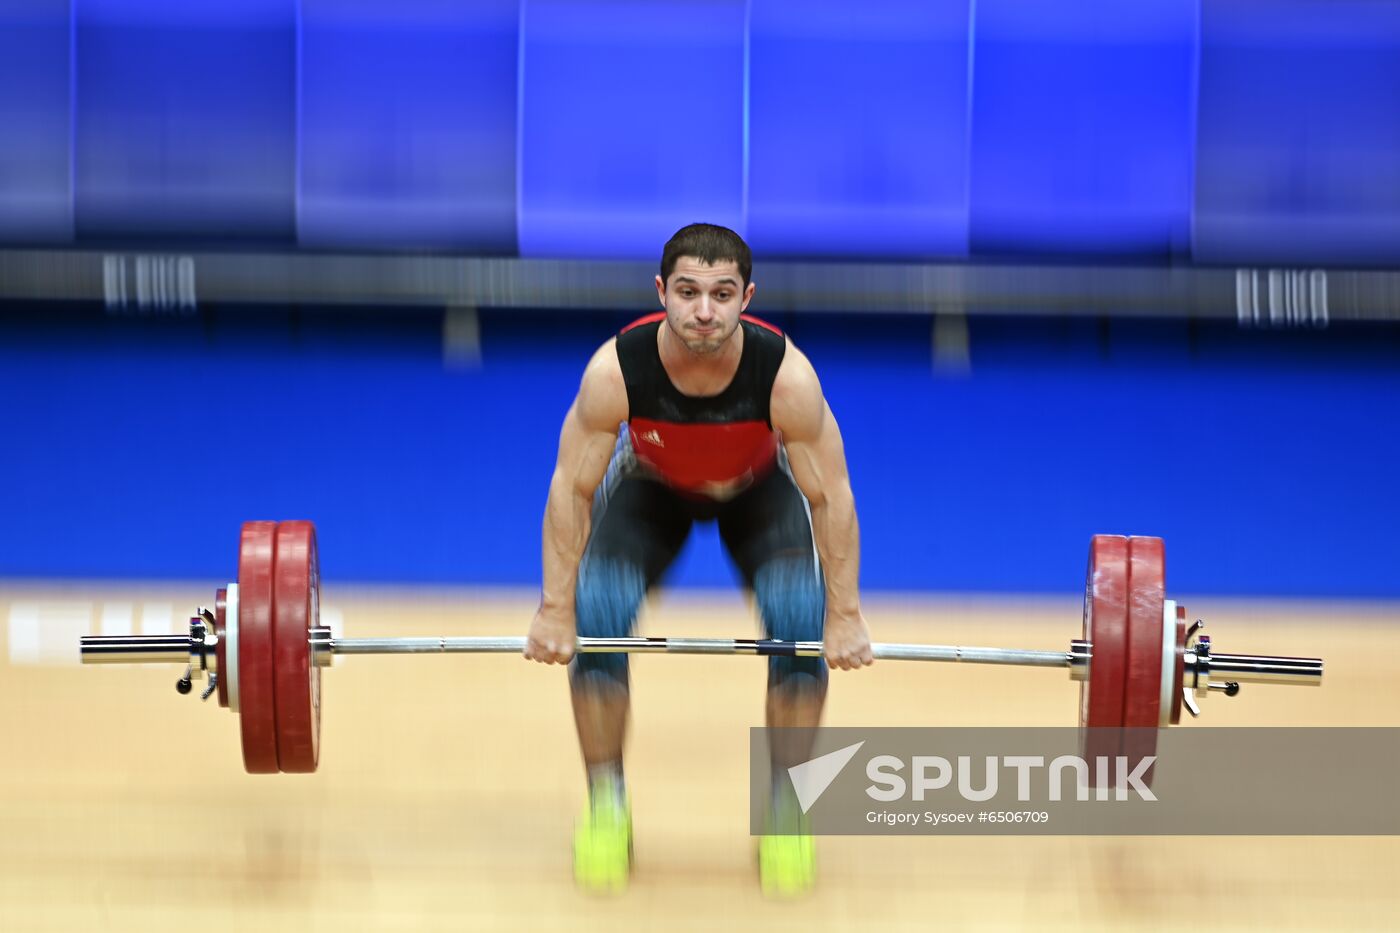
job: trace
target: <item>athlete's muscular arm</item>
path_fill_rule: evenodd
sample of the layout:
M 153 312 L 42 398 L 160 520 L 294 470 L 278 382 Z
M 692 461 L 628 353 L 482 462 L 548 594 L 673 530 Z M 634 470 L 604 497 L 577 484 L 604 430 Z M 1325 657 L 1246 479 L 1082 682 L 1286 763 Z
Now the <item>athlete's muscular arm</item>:
M 627 395 L 613 340 L 597 350 L 584 372 L 578 395 L 567 413 L 561 430 L 557 462 L 549 488 L 543 528 L 543 586 L 541 604 L 531 624 L 524 657 L 545 663 L 568 663 L 574 652 L 576 640 L 575 591 L 579 567 L 589 536 L 593 496 L 606 471 L 617 440 L 619 424 L 628 417 Z
M 859 530 L 840 431 L 823 394 L 816 374 L 806 357 L 789 343 L 771 393 L 770 418 L 774 428 L 781 432 L 794 478 L 810 504 L 814 537 L 826 582 L 825 656 L 829 664 L 841 669 L 852 669 L 873 663 L 868 631 L 860 609 L 858 586 L 859 564 Z

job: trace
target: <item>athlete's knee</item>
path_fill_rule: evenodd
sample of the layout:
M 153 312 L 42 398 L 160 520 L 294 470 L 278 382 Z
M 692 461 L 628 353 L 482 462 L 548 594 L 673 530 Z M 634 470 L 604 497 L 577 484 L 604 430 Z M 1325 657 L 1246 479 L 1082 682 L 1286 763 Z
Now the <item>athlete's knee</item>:
M 580 566 L 575 596 L 575 608 L 578 636 L 583 637 L 625 637 L 631 633 L 646 588 L 643 570 L 634 564 L 613 559 L 586 557 Z
M 788 641 L 822 641 L 825 609 L 824 585 L 812 557 L 772 560 L 759 568 L 754 579 L 755 596 L 765 630 L 770 638 Z M 822 658 L 774 657 L 769 662 L 769 683 L 793 690 L 824 690 L 828 667 Z
M 631 564 L 614 560 L 585 558 L 580 567 L 575 606 L 578 637 L 625 637 L 631 633 L 640 604 L 645 594 L 645 579 L 641 569 Z M 576 687 L 608 689 L 626 688 L 628 681 L 628 665 L 626 655 L 619 653 L 580 654 L 576 655 L 570 667 L 571 679 Z
M 811 557 L 773 560 L 761 566 L 755 574 L 754 583 L 755 596 L 765 629 L 771 638 L 794 641 L 821 640 L 825 607 L 824 585 Z

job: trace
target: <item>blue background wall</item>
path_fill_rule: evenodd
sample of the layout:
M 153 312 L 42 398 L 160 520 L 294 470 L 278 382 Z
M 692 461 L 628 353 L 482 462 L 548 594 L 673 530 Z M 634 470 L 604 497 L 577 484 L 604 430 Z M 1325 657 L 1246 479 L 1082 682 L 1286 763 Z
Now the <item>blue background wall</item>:
M 298 242 L 311 248 L 457 248 L 481 254 L 514 253 L 516 246 L 516 94 L 519 12 L 514 0 L 473 0 L 469 3 L 415 0 L 302 0 L 299 35 Z
M 1400 57 L 1394 43 L 1400 32 L 1400 3 L 1236 0 L 1202 5 L 1200 103 L 1194 256 L 1203 261 L 1260 261 L 1394 264 L 1400 255 L 1400 79 Z
M 833 0 L 799 4 L 757 0 L 751 4 L 749 70 L 747 237 L 760 255 L 823 256 L 856 255 L 908 258 L 967 254 L 971 10 L 969 4 L 918 0 L 855 4 Z
M 943 376 L 933 370 L 927 318 L 777 317 L 815 361 L 844 432 L 863 526 L 865 585 L 877 589 L 1068 591 L 1081 584 L 1087 538 L 1099 531 L 1166 536 L 1175 591 L 1400 597 L 1400 430 L 1400 336 L 1392 330 L 1245 332 L 1179 322 L 1127 323 L 1053 319 L 971 320 L 970 372 Z M 0 345 L 0 438 L 4 438 L 0 576 L 186 576 L 222 580 L 234 574 L 237 526 L 244 519 L 306 517 L 319 523 L 327 579 L 536 584 L 539 564 L 539 527 L 560 422 L 590 351 L 627 318 L 519 312 L 483 316 L 480 368 L 444 366 L 440 315 L 220 309 L 182 321 L 106 318 L 92 312 L 49 308 L 4 317 Z M 677 582 L 719 586 L 732 580 L 712 531 L 703 532 L 678 569 Z
M 1242 263 L 1389 265 L 1400 261 L 1400 3 L 1389 0 L 1076 0 L 1044 4 L 1003 0 L 693 0 L 352 0 L 10 0 L 0 11 L 0 243 L 91 243 L 150 239 L 325 248 L 431 249 L 546 257 L 648 257 L 672 230 L 702 216 L 750 235 L 760 255 L 913 258 L 1025 255 Z
M 1188 250 L 1196 86 L 1195 59 L 1200 4 L 1188 0 L 1081 0 L 1071 3 L 1026 3 L 1015 0 L 979 0 L 976 6 L 975 90 L 972 100 L 971 245 L 974 253 L 1044 253 L 1161 256 L 1184 254 Z
M 71 62 L 72 30 L 68 15 L 68 0 L 24 0 L 0 10 L 0 233 L 0 241 L 21 240 L 64 242 L 73 238 L 71 166 Z
M 241 0 L 236 4 L 193 4 L 175 0 L 80 0 L 73 12 L 73 210 L 79 235 L 88 238 L 181 236 L 186 239 L 292 241 L 295 237 L 296 94 L 296 36 L 293 0 Z M 23 83 L 10 92 L 24 94 Z
M 1396 266 L 1400 259 L 1400 2 L 1361 0 L 976 0 L 642 2 L 638 0 L 10 0 L 0 6 L 0 245 L 357 250 L 652 260 L 676 227 L 700 219 L 729 224 L 751 239 L 760 260 L 793 257 Z M 531 584 L 538 573 L 538 524 L 559 424 L 588 352 L 628 317 L 483 311 L 480 367 L 444 366 L 441 312 L 202 307 L 193 318 L 140 320 L 44 304 L 0 309 L 0 576 L 228 576 L 238 522 L 251 517 L 309 516 L 322 525 L 329 578 Z M 1219 592 L 1398 596 L 1400 342 L 1385 329 L 1269 333 L 1201 323 L 972 318 L 969 371 L 935 372 L 928 319 L 846 316 L 780 319 L 816 361 L 847 437 L 864 527 L 867 585 L 875 588 L 1066 590 L 1078 584 L 1086 538 L 1100 530 L 1164 534 L 1178 587 Z M 709 531 L 678 568 L 679 582 L 719 586 L 729 575 Z

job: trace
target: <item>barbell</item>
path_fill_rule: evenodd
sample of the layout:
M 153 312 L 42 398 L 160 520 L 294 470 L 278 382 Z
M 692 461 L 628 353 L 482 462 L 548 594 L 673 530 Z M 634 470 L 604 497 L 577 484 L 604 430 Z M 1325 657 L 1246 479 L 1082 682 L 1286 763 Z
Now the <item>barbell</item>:
M 190 619 L 189 634 L 82 636 L 80 652 L 84 664 L 173 662 L 187 665 L 176 687 L 189 694 L 195 681 L 208 681 L 202 699 L 217 693 L 219 705 L 238 713 L 244 765 L 248 773 L 309 773 L 318 769 L 322 670 L 337 655 L 473 653 L 521 653 L 525 637 L 447 637 L 339 638 L 319 623 L 320 581 L 315 527 L 309 521 L 254 521 L 241 526 L 237 581 L 217 591 L 213 610 L 203 607 Z M 1081 688 L 1079 719 L 1085 758 L 1125 756 L 1134 761 L 1154 754 L 1158 729 L 1179 723 L 1183 706 L 1194 716 L 1200 714 L 1199 700 L 1216 690 L 1234 696 L 1241 682 L 1320 685 L 1323 659 L 1216 652 L 1200 621 L 1188 625 L 1185 607 L 1165 597 L 1165 549 L 1161 538 L 1096 535 L 1090 543 L 1081 634 L 1063 651 L 920 644 L 873 644 L 874 657 L 884 660 L 934 661 L 1065 668 Z M 654 653 L 821 657 L 822 642 L 755 639 L 622 637 L 577 639 L 578 653 Z

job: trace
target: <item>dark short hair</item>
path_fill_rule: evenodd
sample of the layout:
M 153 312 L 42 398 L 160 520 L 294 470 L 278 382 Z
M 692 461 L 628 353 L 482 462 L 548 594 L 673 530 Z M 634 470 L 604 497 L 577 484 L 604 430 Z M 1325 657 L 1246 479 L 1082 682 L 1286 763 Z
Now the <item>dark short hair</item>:
M 725 227 L 703 223 L 695 223 L 686 226 L 677 231 L 665 245 L 661 261 L 660 272 L 663 283 L 668 281 L 680 257 L 685 256 L 695 257 L 705 264 L 712 265 L 726 261 L 737 263 L 745 288 L 749 285 L 752 268 L 752 255 L 749 247 L 737 233 Z

